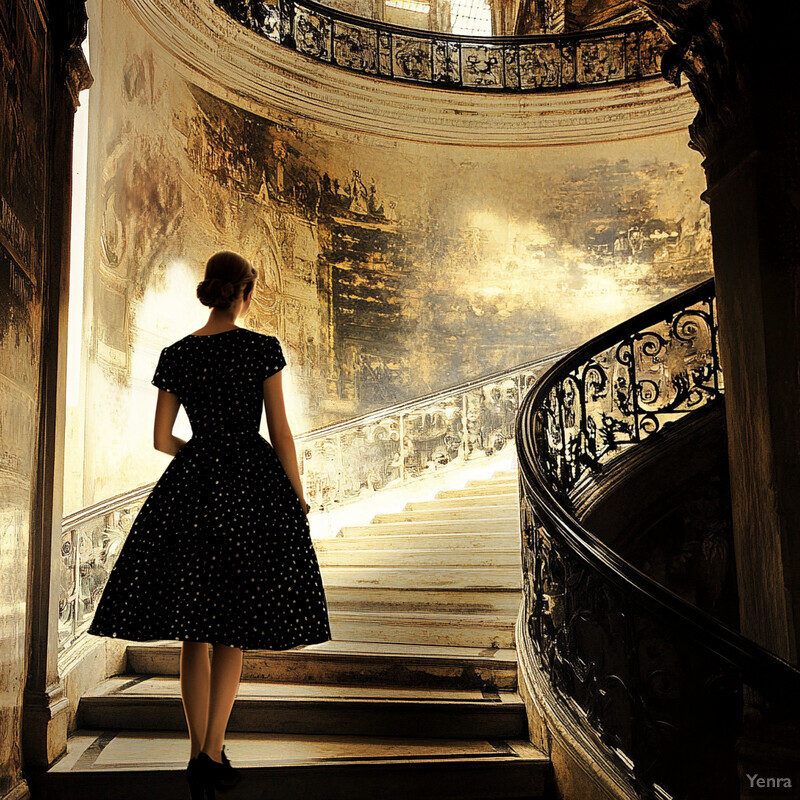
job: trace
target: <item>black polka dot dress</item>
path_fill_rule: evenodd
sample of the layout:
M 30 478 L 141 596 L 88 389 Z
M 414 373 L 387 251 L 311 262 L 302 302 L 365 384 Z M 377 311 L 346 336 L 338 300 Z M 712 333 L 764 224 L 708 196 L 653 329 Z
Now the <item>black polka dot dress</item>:
M 215 334 L 187 336 L 163 349 L 151 383 L 180 397 L 192 427 L 192 435 L 167 466 L 138 513 L 103 592 L 88 633 L 137 641 L 172 639 L 226 644 L 244 649 L 280 650 L 331 640 L 325 593 L 307 519 L 300 501 L 273 447 L 259 432 L 263 402 L 263 380 L 286 366 L 279 339 L 241 327 Z

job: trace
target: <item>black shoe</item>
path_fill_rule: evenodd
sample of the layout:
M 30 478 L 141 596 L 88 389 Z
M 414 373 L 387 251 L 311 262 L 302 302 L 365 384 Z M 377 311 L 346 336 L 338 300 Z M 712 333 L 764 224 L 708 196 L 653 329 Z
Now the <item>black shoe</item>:
M 211 786 L 223 792 L 233 788 L 238 784 L 241 779 L 241 772 L 232 766 L 225 753 L 223 747 L 222 752 L 222 762 L 218 762 L 214 760 L 207 754 L 201 751 L 198 757 L 198 762 L 204 775 L 207 787 Z
M 205 788 L 205 784 L 201 766 L 198 762 L 198 757 L 189 759 L 186 770 L 186 775 L 190 791 L 191 800 L 204 800 L 206 793 Z
M 222 762 L 227 769 L 230 779 L 234 781 L 234 785 L 241 780 L 241 772 L 232 766 L 225 752 L 225 749 L 223 745 L 221 752 Z

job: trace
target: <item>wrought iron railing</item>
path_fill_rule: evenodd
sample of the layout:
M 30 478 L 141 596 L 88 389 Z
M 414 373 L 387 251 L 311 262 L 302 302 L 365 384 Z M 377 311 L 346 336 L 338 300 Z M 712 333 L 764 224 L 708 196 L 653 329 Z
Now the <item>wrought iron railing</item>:
M 660 75 L 660 59 L 669 42 L 659 27 L 646 22 L 586 32 L 552 35 L 473 37 L 419 30 L 355 16 L 309 0 L 214 0 L 215 4 L 241 24 L 269 40 L 285 46 L 314 59 L 369 76 L 450 89 L 526 92 L 569 89 L 643 79 Z
M 329 510 L 402 485 L 416 478 L 484 456 L 491 455 L 511 445 L 521 398 L 538 377 L 563 354 L 556 354 L 504 371 L 332 425 L 325 426 L 296 436 L 299 463 L 306 496 L 313 510 Z M 59 650 L 63 653 L 87 628 L 114 564 L 137 513 L 155 484 L 151 483 L 83 509 L 63 519 L 61 587 L 59 603 Z
M 799 714 L 800 671 L 688 603 L 634 568 L 582 526 L 573 511 L 573 500 L 590 478 L 602 486 L 604 468 L 613 460 L 690 414 L 719 402 L 724 390 L 719 356 L 714 287 L 711 280 L 643 313 L 586 344 L 549 370 L 523 400 L 517 423 L 517 449 L 520 469 L 524 634 L 518 646 L 546 679 L 561 707 L 602 747 L 640 796 L 649 800 L 720 800 L 739 796 L 735 744 L 742 727 L 743 688 L 748 686 L 755 701 L 774 714 Z

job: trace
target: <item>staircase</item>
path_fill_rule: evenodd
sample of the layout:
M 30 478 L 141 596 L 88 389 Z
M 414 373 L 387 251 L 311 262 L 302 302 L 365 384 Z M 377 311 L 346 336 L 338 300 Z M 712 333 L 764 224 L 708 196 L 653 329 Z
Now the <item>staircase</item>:
M 401 512 L 378 514 L 369 525 L 343 528 L 336 538 L 314 541 L 328 598 L 333 641 L 282 651 L 246 651 L 241 686 L 229 723 L 226 751 L 245 774 L 243 783 L 227 797 L 332 800 L 426 800 L 542 798 L 550 768 L 548 759 L 529 743 L 525 708 L 517 689 L 517 665 L 513 631 L 521 596 L 518 486 L 516 472 L 496 472 L 490 479 L 469 481 L 463 488 L 440 491 L 432 501 L 408 503 Z M 80 699 L 77 730 L 69 741 L 68 753 L 40 780 L 36 797 L 74 800 L 180 797 L 186 795 L 183 771 L 189 752 L 178 682 L 180 643 L 129 644 L 127 673 L 108 680 Z

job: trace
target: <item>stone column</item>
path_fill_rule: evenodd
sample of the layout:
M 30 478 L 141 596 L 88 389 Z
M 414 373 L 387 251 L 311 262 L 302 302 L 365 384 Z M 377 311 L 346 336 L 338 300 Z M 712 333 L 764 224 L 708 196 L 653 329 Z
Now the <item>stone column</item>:
M 710 207 L 726 398 L 731 478 L 742 633 L 795 665 L 800 654 L 800 264 L 800 171 L 798 95 L 794 51 L 787 28 L 766 5 L 739 0 L 717 3 L 701 2 L 680 6 L 664 0 L 644 0 L 676 44 L 663 56 L 664 75 L 678 84 L 685 74 L 701 109 L 690 128 L 691 144 L 704 154 L 708 189 L 703 195 Z
M 662 59 L 663 74 L 678 84 L 685 74 L 700 108 L 689 130 L 692 145 L 704 154 L 708 189 L 703 195 L 710 207 L 722 363 L 725 379 L 727 425 L 741 627 L 742 634 L 795 665 L 800 657 L 800 263 L 800 114 L 792 26 L 770 5 L 747 0 L 701 1 L 679 4 L 663 0 L 642 0 L 675 42 Z M 796 719 L 784 718 L 783 707 L 770 708 L 760 696 L 747 691 L 744 733 L 738 744 L 741 798 L 778 796 L 750 784 L 747 774 L 800 783 L 800 727 Z
M 58 616 L 66 391 L 67 321 L 69 274 L 73 125 L 79 92 L 91 84 L 91 77 L 81 49 L 87 22 L 83 0 L 52 0 L 47 6 L 55 66 L 50 86 L 50 128 L 47 167 L 48 172 L 47 233 L 43 295 L 43 324 L 39 434 L 34 507 L 36 511 L 32 532 L 28 603 L 28 671 L 23 703 L 23 750 L 26 767 L 46 768 L 62 754 L 66 747 L 68 702 L 61 685 L 58 672 Z

